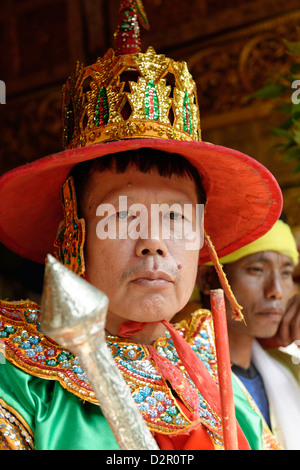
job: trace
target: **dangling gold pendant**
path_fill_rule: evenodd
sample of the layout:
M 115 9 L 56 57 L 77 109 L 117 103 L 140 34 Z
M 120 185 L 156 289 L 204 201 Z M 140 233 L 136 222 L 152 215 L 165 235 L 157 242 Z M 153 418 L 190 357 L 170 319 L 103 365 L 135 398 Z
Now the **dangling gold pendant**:
M 54 243 L 54 255 L 57 260 L 80 276 L 85 276 L 84 248 L 85 238 L 85 223 L 84 219 L 78 219 L 77 209 L 77 205 L 75 189 L 73 178 L 69 177 L 63 186 L 62 191 L 62 198 L 64 213 L 64 227 L 59 233 Z

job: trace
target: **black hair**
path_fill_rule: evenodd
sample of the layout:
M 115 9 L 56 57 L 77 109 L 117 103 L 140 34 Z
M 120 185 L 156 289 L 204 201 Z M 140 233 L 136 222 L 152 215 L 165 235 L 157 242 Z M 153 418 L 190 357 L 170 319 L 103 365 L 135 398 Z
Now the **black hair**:
M 75 187 L 78 203 L 78 209 L 81 213 L 81 206 L 87 186 L 89 178 L 92 172 L 103 172 L 113 170 L 117 173 L 124 173 L 128 168 L 133 167 L 137 168 L 141 173 L 147 173 L 154 169 L 158 172 L 160 176 L 167 177 L 174 175 L 182 177 L 185 176 L 195 182 L 198 199 L 199 204 L 206 204 L 206 194 L 202 184 L 201 177 L 195 167 L 182 156 L 174 153 L 169 153 L 154 149 L 148 148 L 140 148 L 142 149 L 131 151 L 133 150 L 122 152 L 117 154 L 113 154 L 80 163 L 73 167 L 70 173 L 74 180 Z

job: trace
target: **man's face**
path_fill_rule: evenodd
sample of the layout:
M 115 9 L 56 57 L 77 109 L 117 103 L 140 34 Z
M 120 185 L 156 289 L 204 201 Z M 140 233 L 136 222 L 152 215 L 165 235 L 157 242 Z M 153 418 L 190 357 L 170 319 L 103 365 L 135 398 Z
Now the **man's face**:
M 243 308 L 243 312 L 247 326 L 240 322 L 231 319 L 231 310 L 229 306 L 227 310 L 229 314 L 229 332 L 243 332 L 250 336 L 260 338 L 269 338 L 275 335 L 288 303 L 294 292 L 293 277 L 294 266 L 290 258 L 277 252 L 271 251 L 266 251 L 247 256 L 233 263 L 226 265 L 225 271 L 229 282 L 238 302 Z
M 192 210 L 184 211 L 187 220 L 192 216 L 196 219 L 197 194 L 194 182 L 188 178 L 175 176 L 169 178 L 160 176 L 156 171 L 144 174 L 133 168 L 119 175 L 112 170 L 101 173 L 92 173 L 83 206 L 83 213 L 86 223 L 86 231 L 85 260 L 89 281 L 109 297 L 109 310 L 107 318 L 107 330 L 112 334 L 116 334 L 118 327 L 125 321 L 130 320 L 148 322 L 171 319 L 188 301 L 192 291 L 196 277 L 199 253 L 199 249 L 187 249 L 187 240 L 183 237 L 178 237 L 183 220 L 182 215 L 167 209 L 176 203 L 182 210 L 187 203 Z M 165 205 L 159 219 L 151 217 L 152 204 Z M 169 228 L 169 236 L 162 236 L 162 230 L 166 223 Z M 120 207 L 120 195 L 127 203 L 127 207 Z M 110 229 L 110 236 L 105 236 Z M 143 213 L 138 212 L 139 207 Z M 159 220 L 159 226 L 155 223 Z

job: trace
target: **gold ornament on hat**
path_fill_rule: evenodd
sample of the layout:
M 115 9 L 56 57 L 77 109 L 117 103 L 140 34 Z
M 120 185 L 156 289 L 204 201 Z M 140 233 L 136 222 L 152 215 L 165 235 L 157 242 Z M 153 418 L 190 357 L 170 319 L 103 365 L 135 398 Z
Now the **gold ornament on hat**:
M 54 243 L 55 258 L 79 276 L 85 276 L 84 246 L 85 240 L 85 223 L 84 219 L 78 219 L 77 204 L 73 178 L 69 177 L 63 186 L 62 191 L 62 199 L 64 214 L 64 222 L 63 226 L 59 232 Z
M 177 62 L 161 54 L 157 54 L 152 46 L 144 53 L 140 52 L 140 39 L 138 19 L 147 27 L 147 21 L 140 2 L 126 0 L 121 5 L 119 22 L 116 33 L 116 51 L 109 49 L 107 53 L 94 64 L 85 68 L 77 63 L 74 71 L 63 88 L 63 114 L 64 148 L 75 148 L 95 144 L 128 139 L 155 138 L 188 141 L 201 141 L 200 120 L 195 82 L 188 70 L 186 62 Z

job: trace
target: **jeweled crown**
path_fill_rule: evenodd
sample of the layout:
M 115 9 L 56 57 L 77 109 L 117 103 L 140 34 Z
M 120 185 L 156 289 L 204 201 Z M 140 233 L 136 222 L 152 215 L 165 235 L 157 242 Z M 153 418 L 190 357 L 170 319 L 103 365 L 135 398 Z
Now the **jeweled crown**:
M 119 24 L 116 33 L 116 51 L 110 48 L 103 58 L 98 58 L 95 64 L 85 67 L 77 63 L 74 71 L 63 88 L 63 110 L 64 148 L 75 148 L 100 143 L 136 138 L 152 138 L 171 139 L 188 141 L 192 140 L 197 141 L 201 140 L 200 122 L 196 86 L 185 62 L 177 62 L 158 53 L 150 46 L 145 53 L 140 52 L 140 41 L 138 20 L 145 22 L 145 16 L 141 14 L 141 2 L 136 0 L 126 0 L 121 3 Z

